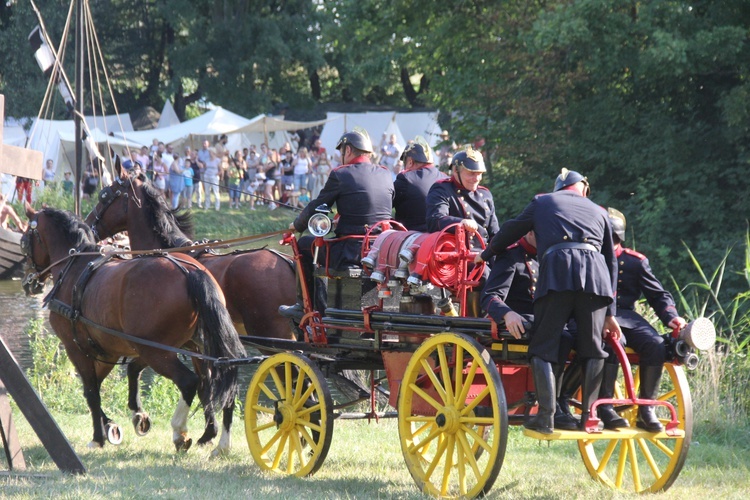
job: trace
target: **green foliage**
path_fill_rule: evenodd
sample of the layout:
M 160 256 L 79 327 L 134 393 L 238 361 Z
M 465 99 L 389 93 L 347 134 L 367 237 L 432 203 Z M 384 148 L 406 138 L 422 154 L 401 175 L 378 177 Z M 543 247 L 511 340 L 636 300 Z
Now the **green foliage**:
M 704 431 L 711 436 L 729 438 L 736 433 L 735 422 L 747 422 L 750 417 L 750 397 L 746 389 L 750 383 L 750 292 L 746 286 L 745 291 L 730 295 L 723 288 L 729 250 L 714 271 L 707 272 L 690 249 L 686 248 L 699 279 L 679 288 L 678 301 L 691 320 L 703 316 L 710 318 L 716 327 L 719 344 L 717 349 L 702 354 L 699 366 L 691 376 L 691 385 L 693 389 L 693 401 L 697 409 L 695 415 L 700 415 L 704 422 Z M 745 266 L 742 272 L 746 284 L 750 285 L 750 232 L 746 232 L 745 240 Z

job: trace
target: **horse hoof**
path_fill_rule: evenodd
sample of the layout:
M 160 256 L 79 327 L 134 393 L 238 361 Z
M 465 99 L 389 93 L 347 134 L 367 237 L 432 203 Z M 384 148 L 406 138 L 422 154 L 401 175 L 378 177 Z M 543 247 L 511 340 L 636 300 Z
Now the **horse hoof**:
M 192 444 L 192 438 L 185 438 L 185 436 L 181 436 L 178 440 L 174 442 L 177 452 L 187 452 L 190 448 Z
M 105 443 L 101 443 L 92 440 L 92 441 L 88 443 L 87 447 L 90 449 L 99 449 L 103 448 L 104 444 Z
M 145 436 L 150 430 L 152 422 L 149 416 L 144 412 L 139 412 L 134 415 L 132 421 L 136 434 L 140 437 Z
M 107 436 L 107 440 L 114 445 L 120 445 L 123 439 L 122 433 L 120 427 L 116 424 L 111 422 L 106 424 L 105 425 L 105 432 Z

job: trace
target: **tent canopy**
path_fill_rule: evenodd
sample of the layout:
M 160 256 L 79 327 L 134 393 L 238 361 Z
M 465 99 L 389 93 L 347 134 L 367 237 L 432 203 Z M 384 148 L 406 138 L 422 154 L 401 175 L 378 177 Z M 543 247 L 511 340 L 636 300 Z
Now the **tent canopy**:
M 431 113 L 421 112 L 417 113 L 375 112 L 370 112 L 360 113 L 339 113 L 329 112 L 320 137 L 322 145 L 330 152 L 334 149 L 341 135 L 352 130 L 356 126 L 364 128 L 369 134 L 377 153 L 383 145 L 387 143 L 391 134 L 395 134 L 399 145 L 403 148 L 408 141 L 419 135 L 423 136 L 431 146 L 438 143 L 440 131 L 437 121 L 437 113 Z

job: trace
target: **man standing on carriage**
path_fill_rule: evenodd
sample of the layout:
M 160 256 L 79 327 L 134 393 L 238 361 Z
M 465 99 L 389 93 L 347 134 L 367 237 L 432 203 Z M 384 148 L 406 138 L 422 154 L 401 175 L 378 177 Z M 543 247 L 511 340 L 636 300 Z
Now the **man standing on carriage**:
M 534 232 L 530 231 L 515 243 L 509 246 L 506 251 L 497 256 L 481 295 L 481 306 L 496 323 L 505 325 L 505 327 L 514 338 L 519 339 L 527 332 L 524 323 L 532 324 L 534 320 L 533 304 L 539 271 L 539 264 L 537 259 L 536 238 Z M 567 397 L 561 400 L 560 395 L 563 373 L 575 339 L 568 324 L 561 335 L 558 359 L 553 368 L 556 384 L 556 396 L 557 402 L 554 417 L 554 427 L 558 429 L 578 430 L 578 422 L 570 412 Z
M 622 245 L 625 240 L 626 220 L 624 214 L 610 207 L 608 213 L 612 227 L 615 250 L 619 268 L 617 284 L 617 320 L 620 325 L 627 344 L 639 355 L 640 375 L 639 398 L 654 399 L 658 392 L 663 366 L 666 359 L 666 347 L 664 340 L 648 322 L 635 311 L 635 303 L 643 295 L 664 325 L 672 329 L 683 329 L 687 321 L 678 315 L 672 295 L 666 291 L 651 269 L 646 256 Z M 619 363 L 615 355 L 611 353 L 605 364 L 600 397 L 609 398 L 613 397 Z M 664 428 L 656 416 L 653 406 L 640 406 L 636 423 L 638 427 L 651 432 L 661 432 Z M 628 427 L 627 421 L 615 413 L 611 405 L 601 405 L 599 415 L 607 428 Z
M 337 238 L 355 235 L 364 235 L 372 225 L 391 218 L 394 193 L 392 178 L 388 169 L 371 163 L 373 148 L 372 143 L 366 131 L 355 128 L 354 131 L 343 134 L 335 147 L 341 153 L 342 165 L 331 171 L 325 185 L 317 197 L 308 204 L 288 228 L 303 233 L 316 208 L 322 205 L 335 206 L 339 217 L 334 231 Z M 325 245 L 319 248 L 318 263 L 326 262 L 326 250 L 330 253 L 328 260 L 331 268 L 340 269 L 360 265 L 362 238 L 351 238 Z M 302 236 L 298 242 L 304 276 L 297 276 L 298 283 L 297 304 L 280 308 L 280 314 L 289 317 L 296 317 L 304 312 L 300 280 L 304 279 L 309 288 L 313 283 L 313 272 L 314 236 Z M 320 308 L 324 309 L 324 304 L 319 304 Z
M 438 170 L 433 164 L 434 156 L 432 150 L 422 137 L 416 137 L 414 141 L 408 144 L 401 156 L 401 160 L 404 164 L 404 170 L 398 174 L 394 182 L 395 196 L 394 200 L 395 220 L 401 223 L 409 230 L 427 232 L 426 213 L 426 199 L 431 186 L 438 180 L 447 179 L 446 175 Z
M 584 363 L 584 377 L 582 391 L 582 426 L 588 420 L 591 403 L 596 399 L 599 392 L 604 362 L 607 355 L 603 348 L 603 336 L 609 334 L 619 341 L 621 330 L 614 316 L 615 312 L 614 296 L 617 277 L 617 263 L 609 220 L 606 211 L 588 199 L 590 190 L 588 180 L 577 172 L 564 169 L 556 179 L 553 193 L 537 196 L 516 218 L 505 222 L 489 246 L 476 260 L 486 260 L 501 252 L 532 229 L 536 234 L 540 265 L 534 305 L 534 329 L 528 352 L 539 406 L 537 414 L 524 423 L 525 427 L 544 434 L 552 434 L 554 427 L 555 397 L 556 393 L 553 364 L 558 362 L 560 338 L 566 324 L 572 316 L 577 325 L 576 351 Z

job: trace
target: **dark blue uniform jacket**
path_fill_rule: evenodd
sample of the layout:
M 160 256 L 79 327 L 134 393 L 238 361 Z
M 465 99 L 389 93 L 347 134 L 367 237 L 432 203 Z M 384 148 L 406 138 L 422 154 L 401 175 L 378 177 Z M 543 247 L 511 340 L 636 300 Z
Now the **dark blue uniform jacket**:
M 429 189 L 438 180 L 445 179 L 446 175 L 430 164 L 429 166 L 424 167 L 399 173 L 394 182 L 395 196 L 394 203 L 395 213 L 395 220 L 403 224 L 407 229 L 416 231 L 427 232 L 426 213 L 426 200 Z
M 664 288 L 651 269 L 646 256 L 628 248 L 620 247 L 616 253 L 619 267 L 617 285 L 617 318 L 623 327 L 634 328 L 636 324 L 632 324 L 632 315 L 638 315 L 634 311 L 636 302 L 643 294 L 648 302 L 664 325 L 668 325 L 671 320 L 678 316 L 673 297 Z
M 609 220 L 605 210 L 588 199 L 569 189 L 537 196 L 523 211 L 519 216 L 504 223 L 483 256 L 486 261 L 493 255 L 499 254 L 529 231 L 535 230 L 540 266 L 536 296 L 537 300 L 551 291 L 580 291 L 608 298 L 612 301 L 608 309 L 608 315 L 615 315 L 614 292 L 616 288 L 617 266 Z M 597 250 L 588 250 L 564 248 L 554 249 L 547 255 L 548 248 L 561 243 L 586 243 L 594 246 Z
M 512 245 L 496 259 L 482 294 L 482 308 L 498 323 L 502 322 L 505 315 L 512 310 L 517 313 L 528 318 L 533 317 L 533 304 L 538 274 L 538 263 L 536 257 L 536 249 L 523 239 Z
M 473 192 L 456 183 L 452 177 L 435 182 L 430 189 L 427 196 L 427 228 L 429 232 L 438 232 L 452 224 L 460 222 L 464 219 L 472 219 L 477 222 L 479 228 L 478 232 L 487 244 L 497 232 L 499 225 L 495 212 L 494 201 L 491 193 L 487 188 L 480 186 Z
M 336 236 L 365 234 L 368 227 L 380 221 L 391 219 L 394 191 L 391 173 L 386 168 L 369 163 L 367 157 L 361 156 L 354 159 L 352 163 L 338 167 L 332 170 L 325 185 L 317 197 L 306 206 L 294 221 L 295 229 L 300 232 L 306 230 L 308 221 L 319 205 L 326 204 L 330 207 L 336 206 L 339 218 L 335 231 Z

